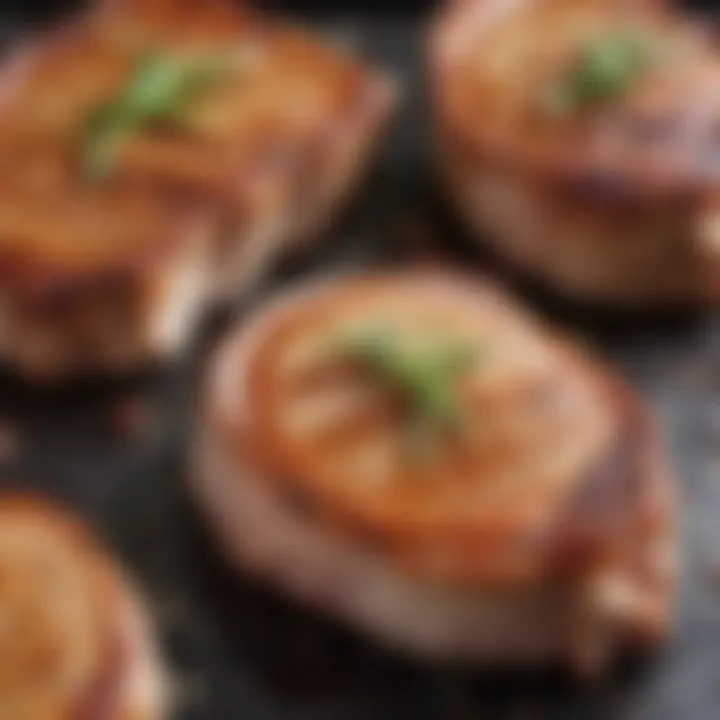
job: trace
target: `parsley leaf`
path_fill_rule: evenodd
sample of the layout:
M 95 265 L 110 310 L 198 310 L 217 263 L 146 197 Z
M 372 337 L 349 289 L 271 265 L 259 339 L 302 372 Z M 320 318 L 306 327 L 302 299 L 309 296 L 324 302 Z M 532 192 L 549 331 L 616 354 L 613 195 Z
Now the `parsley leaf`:
M 460 429 L 465 418 L 457 387 L 457 378 L 473 367 L 477 360 L 477 348 L 466 342 L 446 340 L 424 348 L 403 344 L 388 328 L 374 327 L 346 338 L 342 345 L 343 355 L 361 364 L 377 376 L 379 380 L 398 393 L 406 401 L 409 414 L 409 430 L 416 445 L 421 439 L 424 451 L 441 434 Z
M 141 58 L 127 84 L 122 88 L 117 96 L 93 110 L 87 120 L 85 138 L 83 163 L 86 174 L 95 179 L 107 177 L 111 170 L 119 145 L 124 138 L 143 127 L 161 122 L 172 122 L 182 115 L 187 106 L 202 90 L 218 81 L 225 73 L 226 65 L 219 57 L 188 58 L 159 54 L 150 54 Z
M 622 29 L 601 37 L 583 47 L 564 78 L 552 88 L 546 99 L 547 109 L 554 115 L 564 115 L 586 106 L 606 101 L 625 94 L 648 68 L 655 54 L 645 37 L 626 29 Z

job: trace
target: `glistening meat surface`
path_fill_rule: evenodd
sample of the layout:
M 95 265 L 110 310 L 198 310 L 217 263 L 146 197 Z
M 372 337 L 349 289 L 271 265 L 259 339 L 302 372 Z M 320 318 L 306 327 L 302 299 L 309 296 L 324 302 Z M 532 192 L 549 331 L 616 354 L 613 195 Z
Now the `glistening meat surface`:
M 655 435 L 637 401 L 601 368 L 539 326 L 488 283 L 451 276 L 412 272 L 337 280 L 293 293 L 264 310 L 225 341 L 207 380 L 193 486 L 232 561 L 323 610 L 345 618 L 390 643 L 437 655 L 510 661 L 571 658 L 580 663 L 601 663 L 620 648 L 661 640 L 670 622 L 674 581 L 672 507 L 669 479 Z M 385 385 L 336 354 L 338 339 L 357 328 L 385 323 L 402 342 L 423 344 L 429 337 L 462 339 L 478 347 L 478 361 L 457 383 L 465 414 L 462 434 L 440 439 L 430 456 L 421 461 L 410 454 L 402 406 Z
M 713 305 L 720 296 L 717 189 L 718 60 L 718 49 L 710 31 L 664 4 L 557 0 L 479 0 L 451 5 L 439 13 L 428 42 L 439 166 L 446 193 L 473 236 L 510 264 L 564 296 L 612 306 Z

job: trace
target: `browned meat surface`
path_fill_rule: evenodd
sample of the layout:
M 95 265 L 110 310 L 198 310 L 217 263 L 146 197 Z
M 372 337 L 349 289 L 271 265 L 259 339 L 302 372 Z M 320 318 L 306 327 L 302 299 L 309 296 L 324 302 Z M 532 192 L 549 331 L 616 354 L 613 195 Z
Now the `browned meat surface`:
M 159 720 L 163 715 L 163 690 L 160 669 L 140 605 L 122 577 L 85 531 L 62 513 L 36 499 L 5 495 L 0 501 L 0 716 L 17 720 L 38 720 L 46 718 L 91 718 L 99 720 Z
M 294 292 L 262 311 L 225 341 L 207 377 L 197 447 L 193 487 L 231 562 L 321 610 L 343 618 L 390 645 L 434 656 L 504 662 L 570 660 L 582 667 L 598 668 L 622 649 L 652 644 L 664 638 L 670 623 L 674 581 L 673 501 L 664 461 L 648 419 L 628 391 L 589 360 L 536 324 L 491 285 L 448 275 L 412 272 L 328 281 L 315 288 Z M 471 366 L 440 387 L 453 392 L 456 423 L 433 427 L 418 438 L 406 398 L 397 392 L 394 359 L 382 360 L 385 377 L 370 372 L 360 359 L 339 351 L 349 334 L 380 327 L 407 353 L 460 342 L 474 357 Z M 416 357 L 404 372 L 437 391 L 438 376 L 428 377 Z M 435 408 L 448 406 L 433 393 Z
M 126 367 L 175 354 L 183 347 L 205 303 L 232 298 L 245 291 L 273 259 L 314 234 L 328 221 L 360 172 L 390 109 L 392 92 L 388 83 L 355 59 L 304 34 L 246 12 L 225 1 L 186 3 L 107 3 L 60 28 L 12 50 L 0 69 L 0 286 L 13 330 L 0 341 L 0 353 L 32 375 L 53 375 Z M 45 306 L 55 309 L 57 292 L 62 292 L 66 319 L 46 318 Z M 93 326 L 81 343 L 72 325 Z M 110 313 L 125 318 L 112 337 Z M 95 306 L 91 323 L 81 316 L 89 304 Z
M 556 0 L 478 0 L 450 5 L 437 19 L 431 37 L 431 67 L 439 160 L 448 193 L 472 232 L 521 269 L 568 296 L 616 304 L 653 305 L 715 303 L 720 297 L 720 212 L 717 205 L 720 102 L 717 86 L 720 63 L 717 48 L 704 28 L 652 1 Z
M 85 186 L 68 176 L 63 167 L 44 156 L 9 161 L 0 186 L 0 301 L 3 323 L 0 333 L 0 359 L 19 367 L 24 374 L 39 380 L 86 372 L 125 370 L 179 353 L 186 344 L 195 323 L 205 305 L 212 263 L 214 221 L 210 213 L 178 203 L 162 203 L 142 188 L 131 186 Z

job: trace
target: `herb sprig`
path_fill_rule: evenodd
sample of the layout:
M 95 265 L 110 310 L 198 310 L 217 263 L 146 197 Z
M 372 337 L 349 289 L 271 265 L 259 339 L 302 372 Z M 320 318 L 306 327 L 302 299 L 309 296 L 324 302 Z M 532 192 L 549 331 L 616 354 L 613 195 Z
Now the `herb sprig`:
M 387 327 L 373 327 L 345 338 L 342 344 L 342 351 L 345 356 L 363 365 L 389 387 L 400 394 L 407 404 L 410 436 L 417 450 L 427 450 L 434 444 L 439 435 L 460 430 L 466 418 L 459 394 L 457 381 L 460 376 L 474 366 L 478 358 L 477 348 L 469 343 L 453 340 L 439 341 L 430 346 L 422 348 L 404 343 Z
M 546 99 L 546 107 L 551 114 L 562 116 L 587 106 L 593 105 L 613 99 L 626 93 L 648 68 L 656 56 L 655 50 L 646 36 L 627 28 L 622 28 L 600 37 L 589 43 L 582 48 L 566 75 L 551 90 Z
M 154 53 L 143 56 L 136 65 L 129 80 L 116 97 L 95 109 L 88 118 L 85 136 L 83 163 L 85 174 L 92 179 L 102 179 L 110 173 L 121 141 L 130 134 L 148 125 L 175 121 L 180 118 L 197 94 L 223 77 L 227 69 L 227 64 L 222 57 L 181 57 L 164 54 Z

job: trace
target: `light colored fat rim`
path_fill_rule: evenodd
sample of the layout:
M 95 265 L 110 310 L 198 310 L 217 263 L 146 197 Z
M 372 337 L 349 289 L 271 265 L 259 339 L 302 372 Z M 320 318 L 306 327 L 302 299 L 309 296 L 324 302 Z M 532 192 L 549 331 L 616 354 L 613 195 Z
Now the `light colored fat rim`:
M 409 577 L 380 557 L 315 525 L 290 508 L 273 488 L 274 483 L 239 465 L 233 448 L 227 448 L 207 424 L 201 427 L 195 443 L 191 489 L 230 566 L 274 587 L 284 595 L 345 622 L 391 649 L 432 659 L 507 664 L 533 664 L 557 661 L 569 662 L 579 668 L 604 665 L 620 647 L 633 644 L 625 635 L 627 623 L 631 625 L 637 608 L 625 605 L 624 568 L 618 566 L 591 580 L 586 587 L 563 594 L 561 588 L 518 588 L 501 594 L 450 588 Z M 669 534 L 647 549 L 661 563 L 671 539 Z M 660 623 L 665 622 L 665 601 L 660 597 Z
M 224 451 L 206 429 L 200 433 L 195 449 L 192 489 L 216 535 L 228 560 L 235 566 L 308 605 L 347 622 L 389 647 L 436 658 L 537 661 L 559 656 L 562 639 L 558 625 L 564 615 L 559 609 L 558 598 L 534 593 L 513 593 L 499 599 L 427 584 L 403 575 L 385 561 L 303 520 L 284 505 L 281 497 L 273 493 L 271 483 L 254 476 L 248 468 L 239 471 L 236 458 Z
M 125 639 L 128 652 L 128 659 L 120 685 L 121 711 L 119 716 L 121 720 L 163 720 L 166 716 L 171 704 L 168 679 L 164 670 L 164 665 L 157 648 L 154 630 L 139 593 L 132 586 L 128 580 L 124 580 L 122 591 L 124 595 L 121 610 L 121 626 L 126 632 Z

